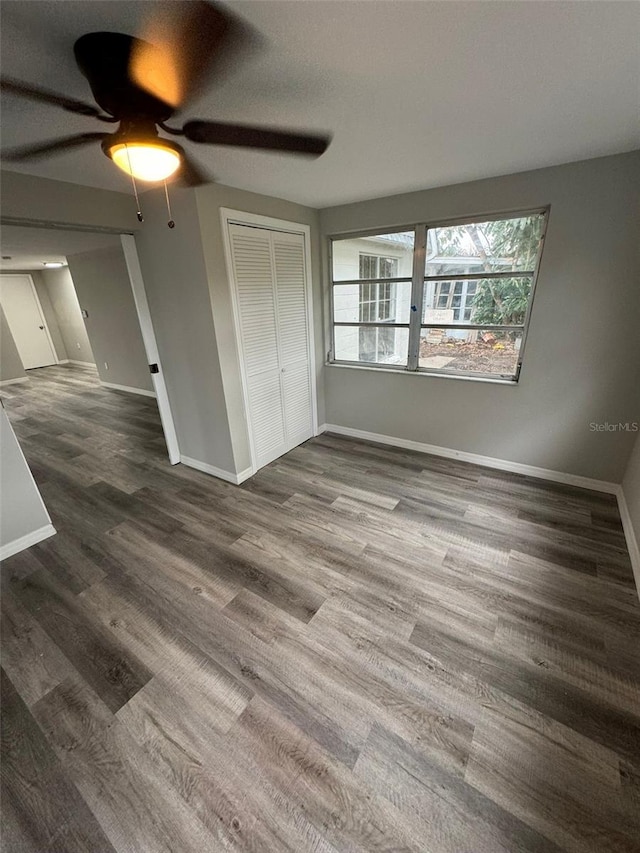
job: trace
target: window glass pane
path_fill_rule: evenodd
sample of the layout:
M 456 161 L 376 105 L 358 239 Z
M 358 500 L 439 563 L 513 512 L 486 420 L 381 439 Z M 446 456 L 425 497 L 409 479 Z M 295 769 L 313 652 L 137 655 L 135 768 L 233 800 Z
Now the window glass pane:
M 379 267 L 377 275 L 378 278 L 390 278 L 398 276 L 398 271 L 399 259 L 395 257 L 379 257 Z
M 414 238 L 414 231 L 409 231 L 371 236 L 342 239 L 332 241 L 332 272 L 334 281 L 382 278 L 412 277 Z
M 369 279 L 378 277 L 376 264 L 377 258 L 374 256 L 359 254 L 359 271 L 358 278 Z
M 522 338 L 523 330 L 511 331 L 489 330 L 465 330 L 461 328 L 443 328 L 421 329 L 419 356 L 419 365 L 421 369 L 437 370 L 441 369 L 469 373 L 481 373 L 499 376 L 514 376 L 516 372 Z
M 433 228 L 428 231 L 426 268 L 425 275 L 430 276 L 439 275 L 472 274 L 478 272 L 533 271 L 544 221 L 543 213 L 523 217 Z
M 335 343 L 334 358 L 340 361 L 360 361 L 370 363 L 397 365 L 406 365 L 408 350 L 408 329 L 391 326 L 376 327 L 334 326 Z
M 394 282 L 366 283 L 342 285 L 338 284 L 333 287 L 333 300 L 334 322 L 352 323 L 357 322 L 376 322 L 409 323 L 410 314 L 411 282 Z
M 494 279 L 484 279 L 457 281 L 452 289 L 453 282 L 443 281 L 428 281 L 424 283 L 423 308 L 422 323 L 441 323 L 464 322 L 472 324 L 505 325 L 520 325 L 524 323 L 532 286 L 533 279 L 532 275 Z

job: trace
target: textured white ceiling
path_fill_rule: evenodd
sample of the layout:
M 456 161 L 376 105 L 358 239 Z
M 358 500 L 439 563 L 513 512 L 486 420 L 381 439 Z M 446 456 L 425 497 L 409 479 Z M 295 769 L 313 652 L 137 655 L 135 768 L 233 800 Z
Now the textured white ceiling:
M 10 260 L 0 260 L 0 270 L 42 270 L 44 262 L 66 262 L 66 256 L 119 244 L 120 240 L 118 235 L 25 227 L 4 225 L 0 233 L 0 256 L 10 256 Z
M 222 183 L 297 201 L 317 207 L 512 172 L 640 148 L 640 2 L 529 2 L 373 0 L 243 0 L 227 4 L 265 35 L 265 47 L 189 107 L 187 116 L 334 131 L 334 140 L 327 154 L 315 161 L 245 150 L 190 145 L 193 154 Z M 2 72 L 82 98 L 90 98 L 88 85 L 75 66 L 71 47 L 78 35 L 101 28 L 135 33 L 153 2 L 120 2 L 116 0 L 2 0 Z M 105 127 L 92 120 L 7 96 L 3 101 L 3 142 L 6 146 Z M 21 166 L 9 164 L 11 170 L 129 192 L 127 180 L 96 147 Z

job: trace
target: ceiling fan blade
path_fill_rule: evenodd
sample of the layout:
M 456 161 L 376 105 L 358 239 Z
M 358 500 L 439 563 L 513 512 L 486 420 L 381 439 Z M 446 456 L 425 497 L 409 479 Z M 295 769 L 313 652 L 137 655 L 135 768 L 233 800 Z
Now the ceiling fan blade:
M 94 132 L 74 135 L 31 145 L 21 146 L 17 148 L 7 150 L 2 152 L 2 159 L 15 162 L 41 157 L 71 149 L 97 141 L 101 141 L 111 135 L 106 133 Z
M 212 179 L 184 152 L 184 149 L 181 149 L 181 165 L 177 175 L 178 182 L 187 187 L 195 187 L 210 183 Z
M 303 154 L 311 156 L 319 156 L 326 150 L 331 140 L 331 136 L 324 134 L 296 133 L 281 129 L 258 127 L 236 124 L 196 120 L 185 123 L 183 133 L 188 140 L 199 143 L 247 147 Z
M 153 4 L 153 16 L 134 45 L 130 62 L 130 77 L 136 85 L 176 109 L 197 93 L 215 67 L 220 61 L 222 50 L 243 36 L 248 36 L 248 28 L 242 26 L 237 19 L 221 7 L 204 0 L 172 0 L 161 4 Z
M 68 98 L 55 92 L 10 78 L 1 78 L 0 83 L 1 91 L 60 107 L 70 112 L 102 119 L 106 118 L 97 107 L 77 100 Z

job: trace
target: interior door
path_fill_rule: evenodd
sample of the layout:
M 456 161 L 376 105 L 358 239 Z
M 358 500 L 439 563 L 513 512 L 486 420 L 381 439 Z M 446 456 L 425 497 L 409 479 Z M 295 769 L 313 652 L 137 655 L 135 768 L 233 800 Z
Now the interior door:
M 160 417 L 167 447 L 170 462 L 173 466 L 181 461 L 180 449 L 165 380 L 163 367 L 160 358 L 156 339 L 134 236 L 127 234 L 121 234 L 121 241 L 135 305 L 146 354 L 150 368 Z
M 17 348 L 25 369 L 31 369 L 56 364 L 57 360 L 35 290 L 31 276 L 27 275 L 4 275 L 0 276 L 0 303 L 4 311 Z
M 258 227 L 230 224 L 229 230 L 245 392 L 254 466 L 257 470 L 313 435 L 312 396 L 309 351 L 309 336 L 306 297 L 305 256 L 304 237 L 300 234 L 280 232 Z

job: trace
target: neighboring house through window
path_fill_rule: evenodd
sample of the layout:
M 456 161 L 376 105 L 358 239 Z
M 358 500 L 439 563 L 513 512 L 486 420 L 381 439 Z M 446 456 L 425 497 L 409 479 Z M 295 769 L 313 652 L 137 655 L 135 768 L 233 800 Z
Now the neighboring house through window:
M 395 284 L 391 282 L 378 281 L 360 284 L 359 319 L 361 323 L 391 322 L 394 318 Z M 360 327 L 359 334 L 359 360 L 369 362 L 375 362 L 393 355 L 395 348 L 395 330 L 391 328 L 381 328 L 377 326 L 372 328 Z M 379 279 L 396 277 L 398 268 L 398 259 L 360 253 L 359 258 L 359 267 L 360 279 Z
M 432 225 L 420 224 L 402 231 L 332 237 L 331 243 L 332 295 L 333 324 L 331 361 L 338 363 L 353 364 L 514 381 L 518 380 L 547 216 L 546 209 L 520 214 Z

